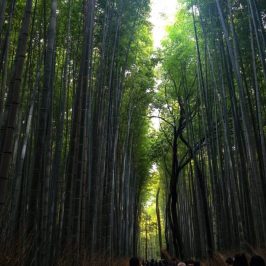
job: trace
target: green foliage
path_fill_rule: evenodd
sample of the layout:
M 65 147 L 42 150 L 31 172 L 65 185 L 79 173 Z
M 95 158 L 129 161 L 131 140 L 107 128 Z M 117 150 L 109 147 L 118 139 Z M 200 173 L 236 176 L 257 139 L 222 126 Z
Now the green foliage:
M 180 72 L 185 69 L 192 71 L 195 71 L 195 40 L 193 30 L 193 22 L 191 14 L 184 8 L 179 10 L 176 16 L 174 25 L 168 27 L 168 37 L 162 42 L 163 46 L 163 67 L 169 76 L 170 75 L 173 79 L 180 79 Z

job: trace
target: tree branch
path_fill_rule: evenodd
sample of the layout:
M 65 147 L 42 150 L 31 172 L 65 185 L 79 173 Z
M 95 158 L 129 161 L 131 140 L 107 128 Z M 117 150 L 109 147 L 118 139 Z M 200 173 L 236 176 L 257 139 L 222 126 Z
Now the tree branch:
M 162 120 L 171 126 L 174 127 L 174 125 L 170 122 L 168 121 L 164 118 L 160 116 L 148 116 L 148 118 L 157 118 Z

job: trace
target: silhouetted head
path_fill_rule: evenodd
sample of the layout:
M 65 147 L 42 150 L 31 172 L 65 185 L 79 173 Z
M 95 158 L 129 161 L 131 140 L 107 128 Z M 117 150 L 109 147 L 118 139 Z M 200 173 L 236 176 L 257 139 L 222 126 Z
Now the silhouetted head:
M 226 259 L 226 263 L 230 265 L 234 265 L 233 264 L 234 261 L 232 257 L 230 257 Z
M 195 261 L 194 264 L 194 266 L 200 266 L 200 262 L 199 261 Z
M 236 266 L 248 266 L 248 262 L 246 256 L 243 254 L 239 254 L 235 256 L 234 259 L 233 265 Z
M 194 261 L 192 260 L 188 260 L 184 262 L 187 264 L 185 265 L 190 266 L 194 266 Z
M 137 257 L 132 257 L 129 262 L 129 265 L 132 266 L 139 266 L 140 265 L 139 260 Z
M 194 260 L 189 260 L 185 261 L 186 265 L 189 266 L 194 266 L 194 262 L 195 264 Z
M 250 266 L 265 266 L 265 262 L 263 258 L 259 256 L 256 255 L 252 257 L 250 261 Z

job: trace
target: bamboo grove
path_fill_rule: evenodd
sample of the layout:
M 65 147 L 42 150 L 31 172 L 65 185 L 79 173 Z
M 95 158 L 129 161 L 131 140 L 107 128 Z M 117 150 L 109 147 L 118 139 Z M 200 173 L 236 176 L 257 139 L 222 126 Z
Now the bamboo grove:
M 1 258 L 11 258 L 19 260 L 19 265 L 55 265 L 63 256 L 69 265 L 76 265 L 84 259 L 99 256 L 109 258 L 130 255 L 136 251 L 137 242 L 139 193 L 143 181 L 148 173 L 150 163 L 147 159 L 146 133 L 148 126 L 146 114 L 152 91 L 153 83 L 152 65 L 150 60 L 152 49 L 150 30 L 151 26 L 147 19 L 149 12 L 149 3 L 145 0 L 120 0 L 52 1 L 38 0 L 3 0 L 0 7 L 0 45 L 1 49 L 0 72 L 0 122 L 1 126 L 0 139 L 0 194 L 1 230 L 0 234 Z M 16 260 L 11 261 L 11 265 L 15 265 Z
M 166 224 L 164 233 L 167 247 L 170 253 L 182 258 L 194 257 L 198 258 L 212 256 L 215 251 L 242 251 L 251 247 L 265 247 L 266 195 L 265 125 L 266 53 L 265 38 L 266 20 L 266 1 L 236 0 L 199 0 L 197 1 L 183 1 L 177 14 L 175 24 L 168 28 L 168 36 L 163 42 L 163 47 L 158 53 L 158 60 L 161 64 L 161 80 L 152 107 L 158 110 L 161 123 L 160 131 L 153 133 L 154 138 L 152 156 L 159 166 L 159 172 L 162 178 L 160 185 L 164 187 L 165 195 L 160 197 L 165 207 L 161 209 Z
M 216 251 L 231 250 L 243 250 L 248 247 L 266 247 L 266 153 L 265 139 L 266 119 L 266 4 L 264 0 L 180 0 L 174 24 L 168 27 L 168 35 L 155 53 L 152 46 L 150 15 L 150 0 L 2 0 L 0 6 L 0 240 L 0 264 L 6 263 L 5 258 L 12 265 L 81 265 L 87 261 L 91 265 L 96 265 L 97 258 L 105 258 L 110 266 L 113 259 L 140 254 L 144 246 L 147 257 L 148 227 L 158 231 L 158 246 L 179 258 L 199 258 L 212 256 Z M 152 221 L 143 203 L 148 197 L 147 183 L 156 186 L 156 222 Z M 161 122 L 159 131 L 151 129 L 149 120 L 156 112 Z M 146 235 L 146 243 L 140 243 L 142 230 Z M 157 165 L 158 173 L 151 172 L 152 165 Z M 141 219 L 146 219 L 146 228 L 142 228 Z

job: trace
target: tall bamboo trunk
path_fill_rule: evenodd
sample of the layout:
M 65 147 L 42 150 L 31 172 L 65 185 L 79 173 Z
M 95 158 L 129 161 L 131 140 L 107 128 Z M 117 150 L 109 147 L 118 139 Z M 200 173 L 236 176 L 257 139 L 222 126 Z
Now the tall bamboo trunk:
M 16 55 L 13 66 L 12 76 L 10 82 L 8 94 L 8 100 L 6 104 L 6 109 L 7 117 L 5 122 L 2 128 L 2 135 L 0 150 L 0 201 L 1 211 L 6 203 L 7 195 L 7 187 L 9 176 L 9 168 L 11 163 L 13 150 L 13 142 L 16 125 L 16 118 L 19 107 L 20 101 L 20 94 L 22 74 L 23 73 L 25 57 L 27 48 L 27 43 L 30 27 L 32 7 L 32 0 L 27 0 L 24 11 L 24 14 L 19 35 L 17 48 Z

